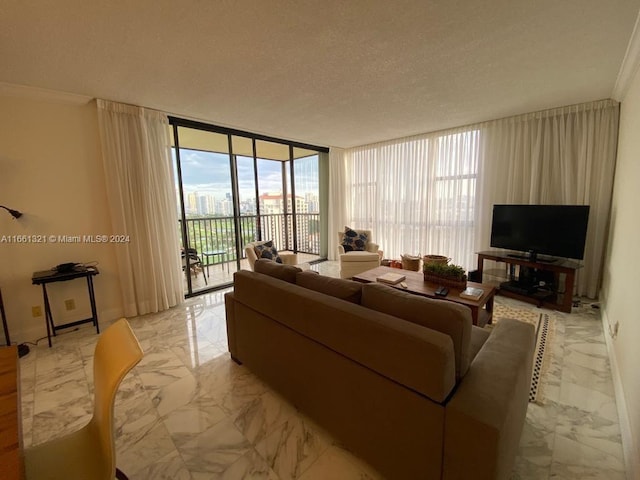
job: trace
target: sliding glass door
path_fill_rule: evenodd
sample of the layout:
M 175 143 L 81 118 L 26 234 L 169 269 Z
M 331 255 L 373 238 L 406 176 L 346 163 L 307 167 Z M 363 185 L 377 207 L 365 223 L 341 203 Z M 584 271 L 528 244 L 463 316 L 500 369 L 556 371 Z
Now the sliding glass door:
M 296 209 L 294 219 L 295 219 L 296 247 L 299 251 L 321 252 L 321 234 L 322 230 L 320 214 L 320 156 L 318 152 L 293 147 L 294 162 L 293 167 L 293 189 L 295 193 L 296 201 L 294 205 Z
M 236 225 L 234 211 L 232 174 L 233 169 L 227 135 L 183 127 L 176 127 L 174 131 L 176 138 L 173 151 L 176 164 L 177 191 L 181 208 L 179 225 L 180 231 L 183 265 L 188 294 L 196 292 L 227 283 L 235 270 L 236 234 Z
M 181 251 L 187 296 L 232 284 L 234 271 L 249 267 L 243 249 L 248 242 L 272 240 L 277 250 L 297 252 L 300 261 L 315 261 L 326 257 L 326 230 L 322 228 L 320 163 L 327 160 L 326 149 L 284 141 L 171 117 L 176 179 L 176 193 L 179 207 Z

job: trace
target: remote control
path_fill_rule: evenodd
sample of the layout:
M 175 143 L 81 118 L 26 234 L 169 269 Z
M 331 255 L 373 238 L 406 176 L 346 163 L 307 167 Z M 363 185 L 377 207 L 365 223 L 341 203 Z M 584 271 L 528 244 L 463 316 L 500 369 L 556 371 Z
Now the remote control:
M 444 286 L 440 286 L 435 290 L 435 294 L 439 296 L 446 296 L 448 293 L 448 288 Z

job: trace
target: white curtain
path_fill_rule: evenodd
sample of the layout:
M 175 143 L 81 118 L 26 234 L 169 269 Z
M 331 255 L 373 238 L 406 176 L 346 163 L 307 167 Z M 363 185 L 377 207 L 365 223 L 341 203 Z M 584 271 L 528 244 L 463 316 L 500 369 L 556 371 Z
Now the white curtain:
M 343 198 L 347 207 L 345 224 L 330 210 L 329 224 L 336 229 L 348 226 L 372 229 L 375 241 L 380 244 L 386 258 L 399 258 L 401 254 L 438 254 L 450 257 L 452 262 L 471 270 L 477 266 L 476 252 L 489 248 L 492 208 L 495 203 L 558 204 L 583 204 L 591 206 L 584 267 L 578 271 L 576 293 L 595 298 L 600 282 L 610 206 L 615 159 L 618 123 L 618 102 L 606 100 L 502 119 L 464 127 L 344 150 L 344 189 Z M 331 168 L 340 168 L 336 159 Z
M 481 140 L 480 167 L 481 186 L 478 201 L 480 215 L 477 231 L 477 244 L 479 249 L 489 248 L 492 205 L 496 203 L 559 204 L 590 205 L 590 212 L 583 268 L 578 271 L 575 294 L 592 298 L 597 296 L 602 274 L 602 262 L 607 235 L 615 164 L 619 110 L 619 104 L 612 100 L 603 100 L 512 117 L 484 123 L 478 126 Z
M 330 214 L 330 218 L 328 226 L 328 260 L 337 260 L 338 232 L 343 232 L 347 219 L 346 184 L 347 183 L 343 149 L 335 148 L 331 148 L 329 152 L 329 199 L 328 206 Z
M 454 263 L 470 269 L 475 263 L 474 234 L 476 175 L 478 164 L 478 131 L 473 129 L 457 129 L 349 149 L 345 153 L 347 186 L 346 199 L 348 209 L 347 226 L 371 229 L 374 240 L 379 244 L 386 258 L 399 258 L 401 254 L 435 254 L 450 257 Z
M 184 301 L 173 170 L 171 162 L 168 120 L 164 114 L 151 110 L 98 99 L 98 113 L 100 137 L 112 225 L 114 233 L 128 235 L 130 242 L 117 245 L 116 250 L 125 315 L 132 316 L 165 310 Z

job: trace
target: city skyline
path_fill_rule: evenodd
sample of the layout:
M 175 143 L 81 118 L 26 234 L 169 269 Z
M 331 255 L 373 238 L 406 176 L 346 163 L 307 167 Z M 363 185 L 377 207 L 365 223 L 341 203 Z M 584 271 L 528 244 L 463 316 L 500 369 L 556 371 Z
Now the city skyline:
M 195 191 L 193 192 L 185 193 L 185 213 L 188 215 L 208 215 L 233 216 L 233 206 L 230 192 L 226 192 L 223 197 L 217 197 L 213 195 Z M 282 192 L 268 192 L 259 196 L 259 200 L 262 213 L 284 213 Z M 308 192 L 304 195 L 296 195 L 296 209 L 297 213 L 319 213 L 319 199 L 317 194 Z M 251 197 L 240 201 L 240 210 L 241 214 L 256 214 L 256 206 L 255 197 Z M 287 194 L 287 199 L 288 211 L 291 211 L 291 194 Z M 178 190 L 175 195 L 179 196 Z
M 222 198 L 231 191 L 231 174 L 228 154 L 186 149 L 180 150 L 183 191 L 185 195 L 196 192 Z M 318 192 L 319 179 L 317 154 L 294 161 L 296 195 L 304 195 L 309 192 Z M 282 170 L 280 161 L 268 160 L 258 158 L 257 162 L 258 170 L 259 194 L 282 191 Z M 238 190 L 241 202 L 251 198 L 255 198 L 255 189 L 253 163 L 253 158 L 238 156 L 237 160 Z M 178 181 L 177 170 L 175 172 L 176 190 Z M 175 150 L 172 149 L 175 170 Z

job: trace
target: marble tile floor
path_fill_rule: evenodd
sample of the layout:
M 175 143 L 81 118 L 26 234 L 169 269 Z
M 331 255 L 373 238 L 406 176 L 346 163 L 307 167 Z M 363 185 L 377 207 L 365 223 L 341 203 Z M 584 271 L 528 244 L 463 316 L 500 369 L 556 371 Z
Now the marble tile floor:
M 294 408 L 246 369 L 233 363 L 227 353 L 223 291 L 189 299 L 184 305 L 162 313 L 133 318 L 129 320 L 145 351 L 145 357 L 123 381 L 116 399 L 117 464 L 132 480 L 143 479 L 266 479 L 270 480 L 369 479 L 383 478 L 370 466 L 344 449 L 325 430 Z M 587 303 L 570 314 L 553 313 L 556 325 L 551 347 L 553 353 L 544 382 L 543 405 L 530 404 L 512 479 L 625 479 L 620 433 L 607 354 L 599 313 Z M 92 357 L 97 336 L 90 325 L 58 336 L 50 350 L 43 341 L 20 361 L 24 445 L 28 447 L 76 430 L 90 419 L 92 408 Z M 337 277 L 337 262 L 325 262 L 312 268 Z M 501 296 L 497 300 L 518 308 L 536 308 Z

